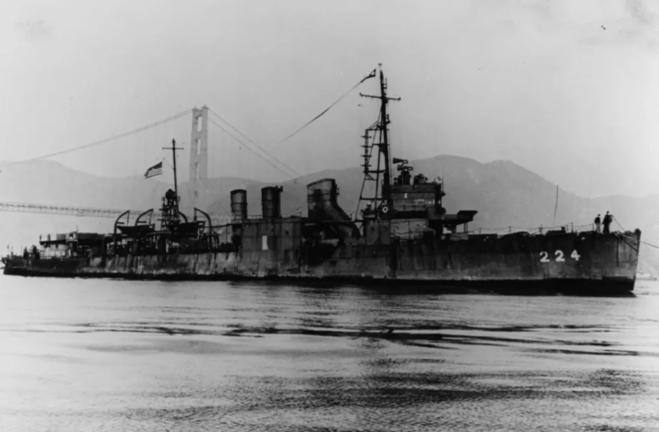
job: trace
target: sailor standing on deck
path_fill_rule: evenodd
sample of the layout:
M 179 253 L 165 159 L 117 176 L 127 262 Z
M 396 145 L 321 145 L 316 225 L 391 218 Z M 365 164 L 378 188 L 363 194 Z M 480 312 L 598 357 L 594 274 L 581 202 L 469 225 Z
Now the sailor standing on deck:
M 606 234 L 610 233 L 610 228 L 609 228 L 613 218 L 612 215 L 609 214 L 609 211 L 607 211 L 604 217 L 603 222 L 603 232 Z
M 600 233 L 600 229 L 601 223 L 600 214 L 598 214 L 594 221 L 596 233 Z

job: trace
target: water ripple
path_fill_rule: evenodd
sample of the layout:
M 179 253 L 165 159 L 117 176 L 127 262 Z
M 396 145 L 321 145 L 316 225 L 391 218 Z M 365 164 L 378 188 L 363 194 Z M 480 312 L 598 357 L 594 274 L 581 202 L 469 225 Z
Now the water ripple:
M 354 286 L 316 287 L 243 283 L 136 283 L 121 281 L 77 281 L 4 278 L 0 287 L 4 299 L 0 306 L 0 383 L 1 430 L 178 431 L 424 431 L 428 430 L 507 431 L 577 430 L 582 431 L 654 431 L 659 421 L 657 406 L 659 399 L 659 321 L 657 317 L 659 284 L 642 286 L 636 298 L 601 298 L 548 296 L 500 296 L 483 293 L 439 294 L 428 291 L 362 289 Z

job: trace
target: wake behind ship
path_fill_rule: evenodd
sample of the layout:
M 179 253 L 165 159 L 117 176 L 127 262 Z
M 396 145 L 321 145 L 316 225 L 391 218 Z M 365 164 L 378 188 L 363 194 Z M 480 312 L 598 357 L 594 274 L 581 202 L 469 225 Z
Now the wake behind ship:
M 195 207 L 192 219 L 180 211 L 177 184 L 163 196 L 158 223 L 152 223 L 153 209 L 143 213 L 130 225 L 128 211 L 116 219 L 113 232 L 108 234 L 75 232 L 41 236 L 38 248 L 3 258 L 5 275 L 67 277 L 99 277 L 151 279 L 301 279 L 364 282 L 422 283 L 438 287 L 465 285 L 498 288 L 540 289 L 602 293 L 622 293 L 633 291 L 638 261 L 640 231 L 611 233 L 554 231 L 535 233 L 517 232 L 504 235 L 471 233 L 467 230 L 477 211 L 461 210 L 454 214 L 447 213 L 441 203 L 445 193 L 441 177 L 431 180 L 422 174 L 414 174 L 408 161 L 390 157 L 387 104 L 394 99 L 387 96 L 387 83 L 381 70 L 378 96 L 360 95 L 380 101 L 379 119 L 364 132 L 363 157 L 364 178 L 357 215 L 353 220 L 338 204 L 338 188 L 334 179 L 320 179 L 307 186 L 308 213 L 306 217 L 297 216 L 283 217 L 281 211 L 281 186 L 269 186 L 262 189 L 261 215 L 248 215 L 246 190 L 239 189 L 231 191 L 231 222 L 215 226 L 209 214 Z

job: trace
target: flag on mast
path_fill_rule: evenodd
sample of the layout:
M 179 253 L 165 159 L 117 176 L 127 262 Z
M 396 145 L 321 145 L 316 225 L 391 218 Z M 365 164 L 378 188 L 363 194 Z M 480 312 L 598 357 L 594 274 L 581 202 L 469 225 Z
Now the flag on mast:
M 157 164 L 151 167 L 146 171 L 145 175 L 145 179 L 162 174 L 162 161 Z

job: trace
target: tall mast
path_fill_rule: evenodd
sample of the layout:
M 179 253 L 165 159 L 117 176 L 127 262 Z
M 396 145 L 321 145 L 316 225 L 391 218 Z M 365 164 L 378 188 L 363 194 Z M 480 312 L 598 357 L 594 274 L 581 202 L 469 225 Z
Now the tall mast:
M 386 109 L 387 103 L 388 101 L 386 95 L 386 86 L 382 69 L 380 67 L 381 112 L 381 128 L 383 140 L 382 143 L 381 148 L 385 161 L 383 185 L 383 191 L 387 190 L 391 183 L 390 178 L 390 157 L 389 152 L 388 129 L 388 124 L 389 122 Z
M 388 135 L 388 127 L 389 121 L 387 111 L 387 103 L 391 100 L 400 102 L 401 98 L 392 98 L 387 96 L 387 82 L 385 78 L 380 63 L 380 95 L 368 95 L 360 93 L 361 98 L 362 97 L 380 100 L 380 108 L 379 119 L 371 126 L 367 128 L 363 137 L 365 139 L 363 156 L 364 160 L 364 180 L 357 210 L 358 211 L 362 201 L 369 201 L 377 206 L 390 205 L 391 167 L 390 145 Z M 364 196 L 366 181 L 375 181 L 375 196 L 369 197 Z M 371 169 L 370 161 L 374 147 L 377 148 L 377 169 Z M 373 140 L 369 145 L 369 131 L 374 131 Z M 375 179 L 370 175 L 375 173 Z

